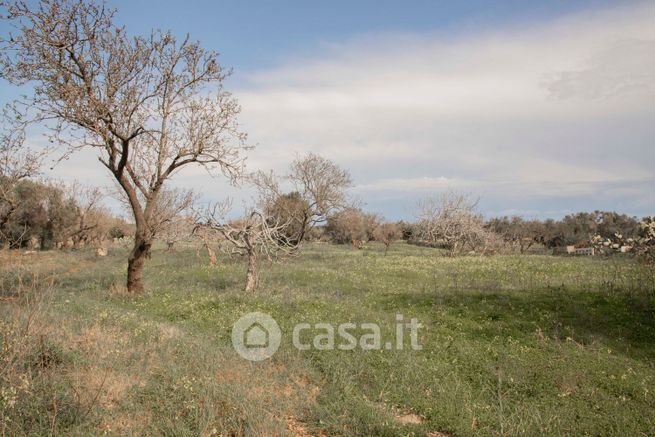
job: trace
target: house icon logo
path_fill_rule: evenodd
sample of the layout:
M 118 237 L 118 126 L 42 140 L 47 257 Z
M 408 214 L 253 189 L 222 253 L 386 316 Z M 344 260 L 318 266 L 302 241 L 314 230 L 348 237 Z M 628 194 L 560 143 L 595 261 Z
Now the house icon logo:
M 278 350 L 281 340 L 281 331 L 276 321 L 268 314 L 257 312 L 253 312 L 244 315 L 233 325 L 232 332 L 232 342 L 236 352 L 244 358 L 251 361 L 261 361 L 269 358 Z
M 267 347 L 269 343 L 269 332 L 260 324 L 256 322 L 248 328 L 245 333 L 245 346 L 248 348 Z

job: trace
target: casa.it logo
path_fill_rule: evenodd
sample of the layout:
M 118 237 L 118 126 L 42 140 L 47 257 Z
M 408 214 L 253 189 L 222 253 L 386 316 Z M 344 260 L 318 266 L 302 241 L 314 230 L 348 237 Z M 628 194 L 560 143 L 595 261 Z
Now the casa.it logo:
M 274 355 L 280 346 L 281 338 L 281 332 L 277 323 L 272 317 L 267 314 L 259 312 L 252 312 L 243 316 L 233 325 L 232 334 L 232 341 L 235 351 L 242 357 L 250 361 L 261 361 L 269 358 Z
M 383 342 L 382 330 L 377 323 L 362 323 L 358 324 L 349 322 L 337 324 L 325 323 L 310 324 L 305 322 L 298 323 L 294 326 L 292 334 L 292 344 L 299 351 L 311 350 L 324 351 L 340 350 L 345 351 L 359 348 L 363 351 L 378 350 L 402 350 L 406 347 L 407 332 L 409 332 L 410 348 L 415 351 L 422 351 L 422 346 L 419 342 L 419 330 L 423 325 L 415 318 L 406 320 L 402 314 L 396 314 L 394 330 L 386 330 L 387 334 Z M 277 323 L 270 315 L 259 312 L 251 312 L 240 318 L 234 325 L 232 331 L 232 342 L 235 349 L 240 356 L 251 361 L 261 361 L 272 357 L 279 348 L 281 341 L 281 331 Z

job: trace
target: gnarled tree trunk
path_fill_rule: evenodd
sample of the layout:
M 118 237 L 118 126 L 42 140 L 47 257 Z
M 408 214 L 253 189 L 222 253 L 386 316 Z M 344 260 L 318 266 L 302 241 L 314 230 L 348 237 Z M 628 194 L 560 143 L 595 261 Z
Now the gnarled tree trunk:
M 146 259 L 149 255 L 152 244 L 152 241 L 145 238 L 142 233 L 136 232 L 134 242 L 134 246 L 128 259 L 128 265 L 127 286 L 128 292 L 136 294 L 144 292 L 145 288 L 143 280 L 143 272 Z
M 245 291 L 250 292 L 255 291 L 257 287 L 258 283 L 258 278 L 257 261 L 256 254 L 252 250 L 248 255 L 248 265 L 246 283 Z

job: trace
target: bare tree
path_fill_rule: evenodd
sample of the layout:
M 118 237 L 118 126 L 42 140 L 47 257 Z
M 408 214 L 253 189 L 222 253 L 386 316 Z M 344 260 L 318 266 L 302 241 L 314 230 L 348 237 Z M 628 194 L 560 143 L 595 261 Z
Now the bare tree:
M 263 206 L 269 215 L 277 217 L 277 221 L 291 220 L 291 226 L 299 232 L 291 239 L 294 244 L 300 244 L 308 230 L 318 224 L 326 222 L 329 215 L 349 207 L 351 203 L 347 196 L 346 191 L 352 184 L 351 176 L 348 171 L 341 168 L 331 161 L 313 153 L 309 153 L 304 157 L 297 159 L 292 163 L 289 174 L 277 179 L 273 173 L 266 173 L 260 172 L 252 176 L 253 181 L 263 194 L 263 198 L 270 204 Z M 292 187 L 286 194 L 282 187 L 286 183 Z
M 230 203 L 226 202 L 215 206 L 206 215 L 205 226 L 220 233 L 228 243 L 227 249 L 228 253 L 247 257 L 248 261 L 245 290 L 248 292 L 255 291 L 258 286 L 259 279 L 258 259 L 263 257 L 269 260 L 275 260 L 284 255 L 289 255 L 295 252 L 297 246 L 287 243 L 285 239 L 281 237 L 289 223 L 279 223 L 268 217 L 262 212 L 252 208 L 239 220 L 228 220 L 226 216 L 230 209 Z
M 419 238 L 431 244 L 442 245 L 450 250 L 450 254 L 457 254 L 468 250 L 485 252 L 489 243 L 496 240 L 491 233 L 486 230 L 481 216 L 477 212 L 477 199 L 472 199 L 470 195 L 449 191 L 440 196 L 429 198 L 419 203 L 417 213 Z
M 196 219 L 193 209 L 197 197 L 193 191 L 179 188 L 162 190 L 153 209 L 153 213 L 148 224 L 148 228 L 153 238 L 158 238 L 163 237 L 164 241 L 169 238 L 172 243 L 191 235 L 192 225 L 189 223 L 195 223 Z
M 182 242 L 191 238 L 195 227 L 195 221 L 193 217 L 189 216 L 178 216 L 180 217 L 175 217 L 163 225 L 162 229 L 158 233 L 158 238 L 166 244 L 168 251 L 172 250 L 175 244 L 179 242 Z
M 218 235 L 219 233 L 215 230 L 203 224 L 196 224 L 192 231 L 192 235 L 200 240 L 202 246 L 207 252 L 210 262 L 210 266 L 216 266 L 218 262 L 214 249 L 212 247 L 212 241 L 217 240 Z M 199 257 L 200 251 L 200 245 L 196 249 L 196 256 Z
M 177 242 L 192 236 L 193 229 L 197 220 L 197 214 L 194 210 L 194 206 L 197 200 L 197 196 L 192 190 L 180 188 L 162 188 L 155 201 L 152 201 L 152 208 L 146 228 L 147 236 L 151 241 L 158 240 L 164 241 L 170 249 Z M 131 202 L 121 187 L 117 186 L 111 196 L 120 201 L 127 212 L 131 212 Z
M 341 168 L 329 160 L 313 153 L 309 153 L 303 158 L 297 159 L 292 163 L 290 173 L 287 177 L 294 187 L 309 204 L 308 221 L 312 225 L 326 221 L 328 215 L 335 211 L 350 206 L 345 192 L 352 184 L 351 176 L 348 171 Z
M 87 243 L 95 237 L 99 239 L 98 232 L 103 216 L 109 213 L 102 208 L 101 204 L 103 196 L 102 191 L 96 187 L 90 187 L 84 186 L 76 180 L 74 182 L 62 188 L 67 195 L 70 204 L 74 214 L 74 224 L 68 233 L 67 238 L 71 239 L 75 248 L 79 248 L 83 244 Z
M 389 248 L 392 243 L 402 237 L 402 233 L 400 227 L 395 223 L 390 223 L 388 222 L 380 224 L 375 228 L 373 232 L 373 236 L 376 241 L 382 242 L 385 246 L 385 250 L 384 255 L 386 256 Z
M 246 135 L 238 130 L 236 117 L 240 109 L 235 99 L 223 90 L 222 83 L 229 73 L 218 64 L 216 53 L 205 49 L 187 37 L 180 42 L 169 32 L 154 31 L 148 36 L 129 37 L 125 29 L 113 23 L 115 12 L 104 5 L 80 0 L 46 0 L 33 7 L 23 2 L 2 2 L 8 19 L 14 24 L 18 33 L 0 41 L 2 52 L 2 77 L 17 85 L 30 84 L 34 91 L 32 96 L 15 104 L 20 123 L 39 123 L 50 129 L 52 140 L 67 146 L 66 154 L 87 146 L 98 151 L 100 161 L 111 173 L 124 193 L 135 221 L 134 245 L 128 259 L 127 289 L 132 293 L 144 291 L 143 274 L 144 261 L 150 252 L 155 232 L 150 227 L 155 217 L 158 199 L 167 180 L 186 165 L 201 165 L 213 174 L 221 173 L 234 180 L 242 174 Z

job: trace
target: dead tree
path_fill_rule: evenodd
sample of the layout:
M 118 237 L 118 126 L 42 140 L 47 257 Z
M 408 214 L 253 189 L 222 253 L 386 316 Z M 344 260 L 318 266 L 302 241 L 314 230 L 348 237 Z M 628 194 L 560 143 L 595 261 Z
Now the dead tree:
M 218 262 L 216 255 L 211 243 L 214 238 L 214 236 L 217 232 L 209 227 L 202 224 L 196 224 L 192 231 L 192 236 L 196 237 L 200 240 L 201 246 L 196 247 L 196 256 L 199 257 L 200 251 L 200 247 L 204 247 L 207 252 L 210 262 L 210 266 L 216 266 Z
M 486 230 L 481 216 L 476 212 L 477 200 L 466 194 L 449 191 L 440 196 L 429 198 L 419 203 L 417 214 L 417 222 L 419 233 L 419 238 L 428 243 L 443 246 L 449 250 L 451 255 L 460 254 L 467 250 L 486 252 L 488 244 L 496 241 L 494 235 Z
M 289 225 L 289 222 L 279 223 L 274 221 L 263 213 L 254 209 L 249 210 L 242 219 L 234 220 L 227 220 L 226 216 L 229 209 L 229 203 L 224 203 L 211 209 L 206 215 L 204 225 L 211 229 L 219 232 L 224 238 L 228 244 L 225 249 L 228 254 L 235 254 L 247 257 L 248 263 L 246 277 L 245 291 L 250 292 L 257 290 L 259 282 L 259 273 L 258 260 L 263 257 L 271 261 L 279 259 L 283 256 L 294 254 L 298 246 L 287 243 L 281 236 Z
M 102 165 L 112 174 L 128 202 L 135 224 L 134 245 L 128 259 L 127 288 L 132 294 L 144 291 L 143 268 L 152 246 L 155 230 L 151 229 L 159 197 L 168 180 L 183 167 L 199 164 L 212 174 L 222 174 L 234 180 L 242 174 L 246 135 L 237 128 L 236 117 L 240 110 L 236 100 L 221 86 L 229 73 L 218 62 L 217 53 L 206 50 L 187 37 L 180 41 L 169 32 L 155 31 L 146 36 L 133 36 L 114 23 L 115 12 L 103 4 L 79 0 L 48 0 L 37 3 L 3 1 L 4 17 L 14 25 L 16 33 L 0 40 L 2 77 L 16 85 L 31 84 L 32 95 L 14 105 L 20 124 L 37 123 L 49 129 L 53 142 L 67 146 L 66 155 L 82 148 L 94 148 L 99 152 Z
M 190 237 L 196 220 L 195 214 L 193 211 L 193 207 L 196 201 L 196 196 L 194 191 L 176 188 L 174 189 L 166 189 L 161 192 L 157 200 L 151 219 L 149 223 L 149 227 L 152 237 L 165 242 L 169 249 L 177 242 Z

